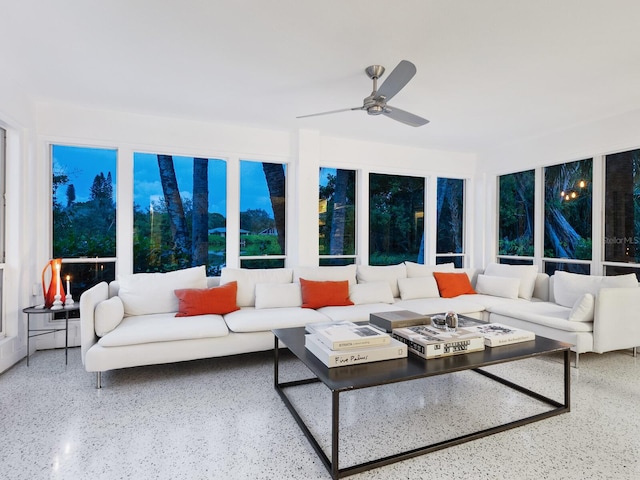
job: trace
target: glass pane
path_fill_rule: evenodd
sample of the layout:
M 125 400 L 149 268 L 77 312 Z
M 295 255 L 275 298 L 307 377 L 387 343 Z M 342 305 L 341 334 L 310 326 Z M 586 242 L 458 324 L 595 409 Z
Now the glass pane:
M 531 259 L 523 259 L 503 258 L 499 258 L 497 262 L 501 264 L 518 265 L 533 265 L 533 260 Z
M 320 168 L 319 203 L 319 255 L 355 255 L 355 196 L 356 172 L 352 170 L 325 168 Z
M 222 160 L 141 153 L 134 153 L 134 272 L 165 272 L 193 266 L 205 265 L 209 276 L 219 275 L 221 267 L 226 263 L 226 162 Z
M 370 252 L 369 265 L 389 265 L 401 263 L 406 260 L 417 262 L 423 251 L 422 247 L 424 235 L 424 205 L 425 179 L 420 177 L 378 174 L 371 173 L 369 177 L 369 246 Z
M 605 179 L 605 222 L 604 243 L 605 261 L 640 263 L 640 219 L 640 149 L 606 156 Z
M 589 275 L 590 273 L 590 264 L 578 264 L 558 262 L 552 262 L 544 261 L 544 265 L 545 273 L 551 276 L 557 271 L 564 271 L 574 273 Z
M 459 179 L 437 178 L 437 248 L 436 253 L 463 253 L 464 205 L 464 180 Z
M 622 275 L 631 273 L 635 274 L 640 283 L 640 268 L 627 267 L 617 266 L 605 265 L 604 268 L 605 275 L 609 276 Z
M 355 257 L 343 258 L 333 258 L 321 257 L 319 261 L 319 266 L 340 266 L 351 265 L 355 263 Z
M 544 256 L 550 258 L 561 258 L 591 260 L 592 253 L 592 159 L 578 161 L 549 167 L 544 169 L 545 198 Z
M 281 164 L 247 161 L 240 161 L 240 256 L 249 256 L 284 255 L 286 250 L 285 224 L 286 210 L 286 166 Z
M 498 227 L 499 255 L 534 256 L 534 207 L 535 173 L 534 169 L 527 171 L 499 176 L 499 212 Z
M 53 225 L 53 258 L 102 257 L 114 257 L 116 253 L 116 173 L 117 151 L 105 149 L 52 145 L 52 203 Z
M 251 259 L 241 260 L 241 268 L 254 269 L 284 268 L 285 260 L 282 258 L 275 258 L 273 259 L 265 258 L 263 259 Z
M 93 286 L 103 281 L 108 283 L 116 279 L 115 270 L 115 262 L 100 262 L 74 263 L 69 263 L 63 262 L 60 272 L 66 294 L 70 289 L 72 297 L 76 304 L 78 303 L 81 295 L 87 290 Z M 70 318 L 79 318 L 79 311 L 69 313 Z M 64 313 L 58 313 L 55 318 L 60 319 L 66 318 Z M 67 277 L 69 282 L 69 290 L 66 285 Z
M 464 257 L 462 256 L 439 256 L 437 257 L 436 258 L 436 264 L 439 264 L 454 263 L 455 267 L 458 268 L 463 268 L 464 261 Z

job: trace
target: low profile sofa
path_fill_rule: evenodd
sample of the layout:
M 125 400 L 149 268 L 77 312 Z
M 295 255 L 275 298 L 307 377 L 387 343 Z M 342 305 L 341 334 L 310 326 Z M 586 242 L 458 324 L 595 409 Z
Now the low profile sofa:
M 206 277 L 204 266 L 165 273 L 145 273 L 119 276 L 117 281 L 97 284 L 82 295 L 80 300 L 82 361 L 87 372 L 97 372 L 97 387 L 101 388 L 101 372 L 122 368 L 182 361 L 269 350 L 275 345 L 271 329 L 301 326 L 311 323 L 340 320 L 367 321 L 371 313 L 398 310 L 409 310 L 426 315 L 451 311 L 479 319 L 504 323 L 533 331 L 537 334 L 572 343 L 576 354 L 589 351 L 602 352 L 640 346 L 640 291 L 634 276 L 593 277 L 570 274 L 555 282 L 532 266 L 489 265 L 485 270 L 453 268 L 453 264 L 431 266 L 407 262 L 390 266 L 297 267 L 272 269 L 223 269 L 220 277 Z M 345 292 L 339 300 L 311 299 L 311 284 L 320 294 L 338 287 Z

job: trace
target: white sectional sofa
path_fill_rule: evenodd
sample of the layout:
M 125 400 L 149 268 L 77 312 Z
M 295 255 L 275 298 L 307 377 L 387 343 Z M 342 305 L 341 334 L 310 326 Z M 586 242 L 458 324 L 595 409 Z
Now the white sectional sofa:
M 634 276 L 606 277 L 588 277 L 562 273 L 560 280 L 555 282 L 532 266 L 489 265 L 484 271 L 472 269 L 454 269 L 452 264 L 429 266 L 406 262 L 400 265 L 380 266 L 301 267 L 257 270 L 225 268 L 220 277 L 206 277 L 204 266 L 166 273 L 124 275 L 109 284 L 103 282 L 86 291 L 80 298 L 82 360 L 86 370 L 97 374 L 97 387 L 101 387 L 101 372 L 128 367 L 166 363 L 268 350 L 274 347 L 273 329 L 331 320 L 367 321 L 371 313 L 394 310 L 410 310 L 424 315 L 452 311 L 483 320 L 500 322 L 533 331 L 537 334 L 572 343 L 576 354 L 591 351 L 600 352 L 640 346 L 640 290 Z M 185 306 L 173 291 L 177 290 L 220 293 L 218 286 L 235 288 L 235 302 L 230 311 L 183 316 L 175 316 Z M 347 282 L 350 305 L 303 308 L 301 279 L 307 282 Z M 475 292 L 444 299 L 440 292 L 448 294 L 444 280 L 465 278 Z

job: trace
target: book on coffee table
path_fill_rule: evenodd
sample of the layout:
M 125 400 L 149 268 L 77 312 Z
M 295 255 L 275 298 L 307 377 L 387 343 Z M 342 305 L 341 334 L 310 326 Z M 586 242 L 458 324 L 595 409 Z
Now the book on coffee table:
M 311 352 L 329 368 L 379 361 L 401 358 L 405 358 L 408 352 L 407 345 L 395 339 L 390 339 L 390 343 L 386 345 L 371 347 L 363 347 L 345 350 L 333 350 L 329 348 L 317 338 L 317 334 L 307 334 L 305 337 L 305 347 Z
M 431 321 L 431 317 L 407 310 L 399 310 L 397 311 L 379 312 L 370 314 L 370 323 L 379 327 L 390 333 L 396 328 L 402 328 L 412 326 L 429 324 Z
M 464 328 L 459 328 L 454 332 L 450 332 L 428 325 L 423 325 L 394 329 L 392 333 L 393 338 L 397 339 L 407 344 L 409 351 L 425 359 L 455 355 L 484 350 L 485 346 L 484 337 L 480 334 L 475 332 L 471 332 Z
M 316 335 L 316 338 L 332 350 L 340 350 L 356 348 L 386 345 L 390 343 L 391 337 L 389 334 L 372 325 L 360 325 L 350 322 L 339 322 L 321 325 L 317 324 L 308 324 L 306 327 L 307 331 Z
M 483 335 L 486 346 L 493 347 L 534 340 L 535 336 L 534 332 L 524 330 L 498 323 L 490 323 L 481 325 L 466 327 L 467 330 Z

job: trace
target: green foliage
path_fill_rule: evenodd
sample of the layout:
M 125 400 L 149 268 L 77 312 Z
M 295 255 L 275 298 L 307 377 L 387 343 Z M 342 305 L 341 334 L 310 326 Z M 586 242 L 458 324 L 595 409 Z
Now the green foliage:
M 259 233 L 267 229 L 275 227 L 275 222 L 264 209 L 249 209 L 240 213 L 240 228 L 254 234 Z
M 242 235 L 240 241 L 244 243 L 244 247 L 241 248 L 241 255 L 251 256 L 274 255 L 281 255 L 280 246 L 279 247 L 277 236 L 273 235 Z

